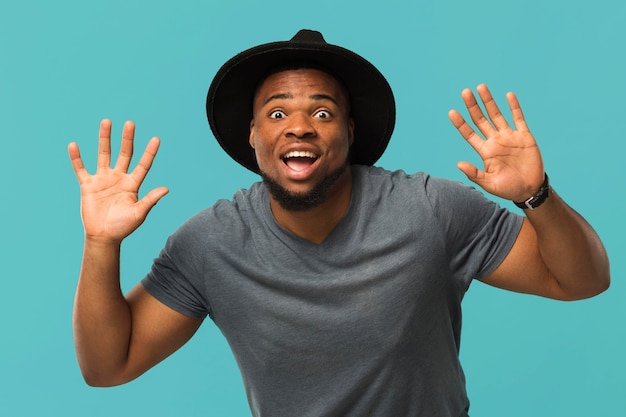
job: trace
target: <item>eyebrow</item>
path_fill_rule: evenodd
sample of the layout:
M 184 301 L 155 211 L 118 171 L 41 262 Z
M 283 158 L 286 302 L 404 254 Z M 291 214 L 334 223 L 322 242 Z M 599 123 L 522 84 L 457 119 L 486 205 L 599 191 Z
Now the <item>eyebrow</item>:
M 336 104 L 339 105 L 337 101 L 332 96 L 325 94 L 314 94 L 309 96 L 309 98 L 316 101 L 327 100 L 331 101 Z M 294 97 L 288 93 L 281 93 L 277 94 L 271 96 L 264 101 L 263 106 L 273 100 L 290 99 Z
M 317 101 L 322 100 L 327 100 L 331 101 L 336 104 L 339 105 L 339 104 L 332 96 L 324 94 L 315 94 L 308 97 L 310 98 Z

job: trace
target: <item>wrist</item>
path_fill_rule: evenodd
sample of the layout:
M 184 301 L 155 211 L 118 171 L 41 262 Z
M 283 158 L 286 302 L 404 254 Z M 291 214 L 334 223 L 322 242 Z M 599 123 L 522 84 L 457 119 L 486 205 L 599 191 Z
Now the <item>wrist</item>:
M 120 248 L 122 240 L 115 239 L 98 236 L 96 236 L 85 234 L 84 239 L 85 245 L 89 245 L 94 247 L 111 248 Z
M 537 208 L 541 205 L 546 201 L 550 194 L 550 188 L 549 179 L 547 173 L 544 176 L 544 182 L 536 193 L 527 199 L 523 201 L 519 202 L 513 201 L 516 206 L 525 210 L 533 210 Z

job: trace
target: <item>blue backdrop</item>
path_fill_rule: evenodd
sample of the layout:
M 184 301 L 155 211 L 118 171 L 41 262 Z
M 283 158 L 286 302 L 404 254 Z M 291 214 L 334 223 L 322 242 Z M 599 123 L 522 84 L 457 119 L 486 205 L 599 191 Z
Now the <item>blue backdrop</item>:
M 66 154 L 67 142 L 78 141 L 89 170 L 95 169 L 98 123 L 104 116 L 113 119 L 116 151 L 123 121 L 131 119 L 137 123 L 138 150 L 155 134 L 162 138 L 162 147 L 143 190 L 163 184 L 171 189 L 138 232 L 123 243 L 122 286 L 129 290 L 144 274 L 168 235 L 192 214 L 258 179 L 226 157 L 214 140 L 205 118 L 204 103 L 210 80 L 221 64 L 235 53 L 259 43 L 289 39 L 300 27 L 321 30 L 328 41 L 350 48 L 372 61 L 387 77 L 396 94 L 398 110 L 397 129 L 380 165 L 467 181 L 455 167 L 456 161 L 477 158 L 446 118 L 449 108 L 462 109 L 461 89 L 486 82 L 503 107 L 506 90 L 517 92 L 532 131 L 537 137 L 555 189 L 593 224 L 606 244 L 612 264 L 613 285 L 608 292 L 588 301 L 565 303 L 505 292 L 475 282 L 465 298 L 462 354 L 474 416 L 622 417 L 626 367 L 622 346 L 626 341 L 623 275 L 626 271 L 623 213 L 626 202 L 624 159 L 626 3 L 620 0 L 585 2 L 532 0 L 350 1 L 281 2 L 241 1 L 21 1 L 0 5 L 0 262 L 2 266 L 0 300 L 0 416 L 248 416 L 249 412 L 237 369 L 221 333 L 208 320 L 193 339 L 170 358 L 134 382 L 113 389 L 88 388 L 82 380 L 74 356 L 71 329 L 71 311 L 82 248 L 78 185 Z

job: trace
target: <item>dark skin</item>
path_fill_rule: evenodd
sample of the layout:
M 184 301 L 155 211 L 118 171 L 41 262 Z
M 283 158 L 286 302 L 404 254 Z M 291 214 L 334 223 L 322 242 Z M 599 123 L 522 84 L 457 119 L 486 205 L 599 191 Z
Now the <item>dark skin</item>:
M 524 210 L 526 217 L 522 229 L 514 246 L 501 265 L 482 281 L 500 288 L 562 300 L 573 300 L 591 297 L 605 290 L 609 286 L 610 274 L 607 254 L 598 236 L 588 223 L 572 209 L 552 190 L 552 195 L 537 210 Z M 458 167 L 471 180 L 488 192 L 501 198 L 516 201 L 524 201 L 539 189 L 544 179 L 544 166 L 536 140 L 529 130 L 517 98 L 512 92 L 506 96 L 515 126 L 510 127 L 485 84 L 477 86 L 477 92 L 487 111 L 487 117 L 483 114 L 473 93 L 468 88 L 462 92 L 462 98 L 478 131 L 474 130 L 456 110 L 449 111 L 449 118 L 459 132 L 482 159 L 484 166 L 482 170 L 467 162 L 459 162 Z
M 347 163 L 350 147 L 353 141 L 354 125 L 348 113 L 348 100 L 339 83 L 332 77 L 318 70 L 303 69 L 279 72 L 268 77 L 259 89 L 255 97 L 250 132 L 250 144 L 255 150 L 257 162 L 261 170 L 284 188 L 293 193 L 307 193 L 324 178 L 339 169 L 343 172 L 331 189 L 325 201 L 312 209 L 304 211 L 291 211 L 284 208 L 270 195 L 271 210 L 276 219 L 284 228 L 301 237 L 319 244 L 331 232 L 347 210 L 351 197 L 351 172 Z M 294 170 L 283 156 L 294 153 L 314 156 L 312 164 L 300 164 Z
M 92 175 L 85 170 L 77 144 L 69 144 L 69 155 L 81 187 L 81 208 L 85 233 L 84 254 L 74 306 L 74 329 L 77 357 L 85 379 L 90 385 L 103 386 L 118 385 L 134 379 L 175 351 L 193 335 L 202 321 L 180 314 L 156 300 L 139 284 L 125 296 L 121 293 L 119 279 L 120 246 L 122 241 L 142 224 L 151 209 L 168 191 L 162 187 L 152 190 L 142 198 L 138 198 L 139 188 L 151 166 L 160 144 L 157 137 L 150 141 L 137 166 L 129 172 L 133 152 L 134 124 L 128 121 L 124 126 L 120 153 L 115 166 L 111 168 L 110 136 L 111 122 L 105 119 L 100 126 L 100 140 L 97 172 Z M 260 168 L 286 188 L 295 192 L 304 192 L 330 172 L 344 166 L 349 148 L 353 140 L 353 121 L 348 117 L 347 102 L 333 78 L 317 70 L 292 70 L 273 74 L 260 88 L 255 101 L 249 141 L 255 150 Z M 511 251 L 502 263 L 484 282 L 505 289 L 563 300 L 585 299 L 603 291 L 609 286 L 609 266 L 605 250 L 597 235 L 584 219 L 563 202 L 555 192 L 542 206 L 532 211 L 528 210 L 520 233 Z M 507 97 L 515 125 L 510 127 L 500 112 L 487 87 L 481 84 L 477 91 L 488 112 L 484 116 L 471 90 L 463 90 L 462 98 L 478 131 L 474 130 L 454 109 L 448 114 L 452 123 L 483 160 L 484 170 L 462 161 L 458 166 L 473 181 L 490 193 L 502 198 L 521 201 L 534 194 L 543 181 L 544 166 L 535 139 L 528 129 L 516 97 L 510 92 Z M 283 227 L 301 237 L 319 243 L 332 231 L 346 211 L 350 201 L 352 180 L 348 166 L 333 186 L 323 203 L 304 212 L 288 211 L 271 199 L 272 214 Z M 304 152 L 315 160 L 312 164 L 288 166 L 284 157 L 291 152 Z

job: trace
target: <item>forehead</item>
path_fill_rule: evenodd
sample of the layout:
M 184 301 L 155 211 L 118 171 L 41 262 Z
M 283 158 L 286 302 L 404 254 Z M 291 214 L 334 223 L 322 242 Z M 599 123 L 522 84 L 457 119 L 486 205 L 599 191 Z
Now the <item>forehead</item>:
M 349 99 L 347 91 L 339 81 L 329 73 L 318 69 L 308 68 L 293 69 L 281 70 L 271 74 L 260 83 L 255 94 L 254 101 L 256 106 L 258 100 L 263 100 L 276 94 L 286 94 L 290 95 L 301 94 L 318 94 L 322 93 L 330 96 L 343 105 L 348 105 Z

